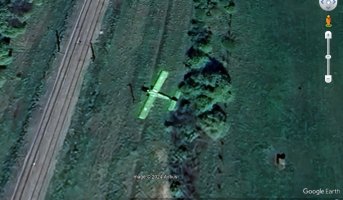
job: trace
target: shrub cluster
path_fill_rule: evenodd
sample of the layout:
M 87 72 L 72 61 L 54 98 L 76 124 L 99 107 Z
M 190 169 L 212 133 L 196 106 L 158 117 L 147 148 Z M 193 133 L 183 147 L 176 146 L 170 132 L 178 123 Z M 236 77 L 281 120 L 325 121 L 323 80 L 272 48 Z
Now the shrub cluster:
M 12 62 L 12 49 L 10 45 L 11 40 L 24 32 L 26 25 L 26 21 L 32 8 L 32 3 L 27 1 L 19 0 L 1 0 L 0 3 L 0 66 L 6 66 Z
M 225 112 L 221 109 L 220 104 L 232 101 L 233 97 L 232 86 L 230 82 L 230 77 L 229 75 L 221 63 L 213 58 L 209 58 L 209 60 L 203 68 L 195 69 L 191 70 L 187 75 L 186 73 L 184 80 L 180 85 L 180 89 L 183 94 L 183 98 L 187 100 L 190 110 L 196 118 L 196 122 L 198 130 L 213 139 L 216 140 L 222 137 L 227 131 L 226 117 Z
M 229 126 L 227 122 L 227 116 L 221 105 L 232 101 L 233 97 L 231 79 L 223 63 L 218 60 L 213 52 L 213 43 L 223 36 L 221 35 L 216 35 L 210 28 L 211 23 L 206 19 L 213 14 L 215 9 L 223 8 L 223 15 L 227 14 L 225 10 L 228 5 L 233 6 L 226 0 L 193 0 L 195 8 L 195 19 L 191 20 L 192 26 L 188 34 L 191 38 L 192 44 L 191 48 L 186 53 L 188 58 L 185 62 L 185 66 L 189 69 L 179 86 L 182 96 L 177 109 L 166 123 L 172 138 L 173 147 L 170 152 L 169 161 L 171 174 L 178 176 L 179 178 L 170 182 L 172 194 L 174 198 L 195 199 L 199 199 L 195 186 L 195 182 L 199 168 L 199 156 L 208 141 L 216 141 L 224 136 L 228 131 Z

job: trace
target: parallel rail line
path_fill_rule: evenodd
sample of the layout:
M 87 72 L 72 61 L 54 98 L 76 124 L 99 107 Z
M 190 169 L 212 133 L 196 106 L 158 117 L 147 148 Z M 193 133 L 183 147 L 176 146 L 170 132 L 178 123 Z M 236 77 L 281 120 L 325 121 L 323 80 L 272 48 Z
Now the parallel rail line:
M 83 80 L 81 75 L 89 57 L 90 43 L 94 36 L 96 28 L 99 23 L 106 4 L 106 0 L 85 0 L 72 32 L 61 63 L 58 70 L 57 76 L 43 112 L 39 125 L 18 177 L 11 200 L 21 199 L 44 199 L 48 184 L 51 178 L 51 172 L 54 168 L 55 164 L 55 158 L 64 140 L 67 129 L 70 123 L 70 117 L 79 92 L 78 88 Z

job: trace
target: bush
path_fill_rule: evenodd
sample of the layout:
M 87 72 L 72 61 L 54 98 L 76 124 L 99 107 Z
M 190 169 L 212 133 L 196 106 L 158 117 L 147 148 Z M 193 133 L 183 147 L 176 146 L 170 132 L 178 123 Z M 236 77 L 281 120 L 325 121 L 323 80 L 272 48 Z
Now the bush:
M 1 57 L 0 60 L 0 66 L 6 66 L 12 63 L 13 61 L 13 57 L 6 56 L 8 57 Z
M 194 110 L 198 112 L 196 113 L 201 113 L 205 112 L 210 109 L 211 109 L 214 104 L 212 103 L 214 103 L 213 99 L 205 95 L 200 95 L 198 96 L 197 96 L 194 102 L 193 107 L 194 105 Z
M 228 126 L 226 123 L 226 116 L 219 106 L 213 106 L 213 109 L 204 113 L 199 116 L 198 121 L 198 125 L 205 134 L 213 140 L 217 140 L 223 137 L 228 131 Z
M 228 14 L 234 14 L 236 12 L 235 3 L 232 1 L 231 1 L 225 6 L 224 7 L 224 8 Z
M 211 31 L 208 27 L 204 26 L 194 26 L 188 33 L 188 35 L 192 37 L 192 41 L 196 44 L 208 44 L 210 41 L 211 35 L 212 37 L 212 33 Z
M 226 37 L 226 38 L 223 39 L 222 42 L 223 47 L 230 51 L 234 49 L 236 44 L 235 45 L 235 41 L 231 38 Z
M 25 28 L 24 27 L 18 28 L 12 27 L 10 27 L 0 33 L 2 34 L 2 35 L 6 37 L 12 38 L 16 38 L 19 35 L 23 34 L 25 30 Z
M 11 63 L 13 58 L 12 58 L 10 54 L 10 50 L 7 46 L 3 45 L 2 45 L 0 49 L 0 66 L 5 66 Z
M 191 59 L 189 59 L 187 60 L 185 64 L 187 64 L 185 65 L 191 68 L 197 69 L 202 67 L 208 62 L 208 58 L 206 57 L 195 57 Z
M 18 16 L 23 16 L 28 13 L 32 10 L 32 3 L 25 1 L 17 1 L 19 0 L 15 1 L 10 4 L 9 3 L 9 8 L 10 12 Z
M 13 58 L 11 56 L 10 50 L 8 46 L 10 43 L 11 38 L 15 38 L 19 35 L 24 33 L 26 25 L 26 20 L 28 17 L 29 10 L 30 12 L 32 8 L 32 3 L 25 1 L 15 0 L 11 1 L 7 0 L 1 0 L 0 3 L 0 46 L 0 66 L 4 66 L 8 65 L 12 62 Z
M 206 96 L 208 101 L 210 99 L 209 105 L 213 105 L 222 102 L 228 102 L 232 100 L 232 87 L 230 82 L 230 78 L 228 74 L 222 64 L 218 61 L 214 59 L 210 59 L 210 60 L 203 69 L 193 69 L 192 71 L 185 75 L 184 81 L 180 85 L 180 89 L 183 94 L 184 98 L 194 103 L 198 100 L 204 101 L 204 96 Z
M 198 47 L 198 49 L 206 54 L 207 54 L 211 53 L 213 49 L 211 45 L 209 44 L 199 44 Z

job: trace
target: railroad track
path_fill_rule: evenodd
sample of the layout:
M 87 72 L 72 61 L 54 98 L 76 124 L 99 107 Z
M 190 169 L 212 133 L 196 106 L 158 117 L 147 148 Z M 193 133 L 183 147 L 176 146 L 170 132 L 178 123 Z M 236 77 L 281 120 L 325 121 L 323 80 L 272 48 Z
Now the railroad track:
M 78 98 L 83 78 L 82 74 L 91 56 L 90 48 L 90 44 L 92 40 L 106 8 L 107 0 L 84 0 L 80 13 L 75 24 L 58 71 L 54 85 L 48 99 L 30 148 L 26 156 L 14 188 L 11 200 L 44 199 L 47 189 L 55 167 L 55 162 L 56 156 L 62 145 L 66 135 L 71 119 L 72 114 Z

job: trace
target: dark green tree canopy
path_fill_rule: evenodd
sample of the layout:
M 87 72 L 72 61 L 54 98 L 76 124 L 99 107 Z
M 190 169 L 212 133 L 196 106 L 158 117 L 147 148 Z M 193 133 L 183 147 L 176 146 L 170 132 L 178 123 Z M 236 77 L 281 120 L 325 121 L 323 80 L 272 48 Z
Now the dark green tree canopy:
M 184 80 L 180 85 L 180 89 L 183 93 L 183 97 L 191 102 L 194 106 L 194 108 L 197 113 L 201 113 L 206 111 L 212 108 L 212 106 L 218 103 L 223 103 L 231 101 L 232 97 L 232 87 L 230 81 L 231 81 L 230 77 L 228 73 L 222 64 L 218 61 L 214 59 L 210 59 L 204 68 L 191 70 L 188 74 L 185 75 Z

